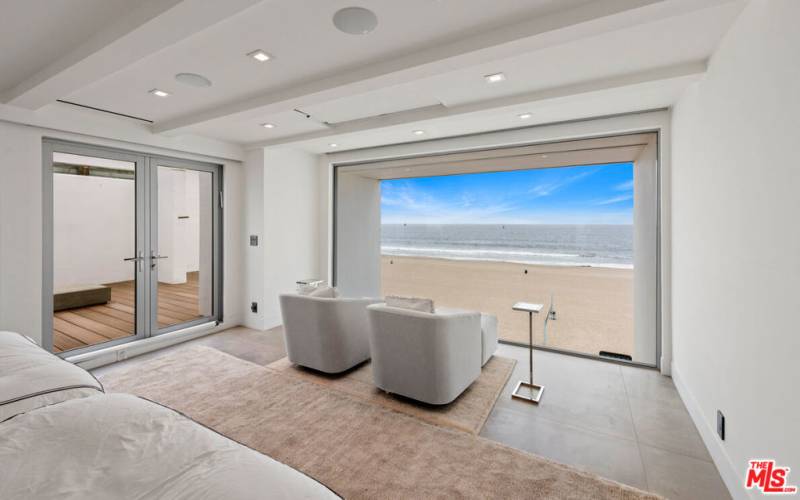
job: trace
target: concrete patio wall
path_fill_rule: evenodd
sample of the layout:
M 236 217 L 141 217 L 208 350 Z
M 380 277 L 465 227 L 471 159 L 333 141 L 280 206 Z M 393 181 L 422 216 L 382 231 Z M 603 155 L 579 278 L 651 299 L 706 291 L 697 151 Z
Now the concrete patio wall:
M 133 280 L 134 264 L 121 260 L 135 255 L 135 181 L 124 179 L 57 174 L 53 177 L 54 211 L 54 289 L 83 284 L 100 284 Z
M 103 177 L 56 174 L 54 178 L 54 288 L 82 284 L 102 284 L 133 280 L 134 265 L 121 259 L 135 255 L 135 186 L 132 180 Z M 203 223 L 203 212 L 210 212 L 210 207 L 200 211 L 200 193 L 211 193 L 207 178 L 202 180 L 197 172 L 162 168 L 159 174 L 161 211 L 159 215 L 160 253 L 169 257 L 160 263 L 159 280 L 166 283 L 185 283 L 187 272 L 200 271 L 202 242 L 210 246 L 210 231 L 201 231 L 201 227 L 208 227 L 208 222 Z M 207 272 L 210 272 L 210 250 L 205 257 Z

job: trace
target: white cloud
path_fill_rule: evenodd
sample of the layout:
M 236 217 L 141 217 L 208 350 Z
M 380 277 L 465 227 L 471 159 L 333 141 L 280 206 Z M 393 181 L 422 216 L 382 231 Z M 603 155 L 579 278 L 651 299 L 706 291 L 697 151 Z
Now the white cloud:
M 530 189 L 529 193 L 535 198 L 544 197 L 548 196 L 563 188 L 572 184 L 590 175 L 595 172 L 587 171 L 552 182 L 545 182 L 537 185 Z
M 621 183 L 615 186 L 614 189 L 620 191 L 625 191 L 632 190 L 634 186 L 634 181 L 632 178 L 631 180 Z
M 439 199 L 409 185 L 392 186 L 386 185 L 381 198 L 383 223 L 451 224 L 462 223 L 481 223 L 494 216 L 511 212 L 517 209 L 516 204 L 505 202 L 485 204 L 480 204 L 474 196 L 469 194 L 462 195 L 460 202 L 450 203 Z
M 597 201 L 593 204 L 598 205 L 608 205 L 630 200 L 634 198 L 632 194 L 626 194 L 602 200 Z

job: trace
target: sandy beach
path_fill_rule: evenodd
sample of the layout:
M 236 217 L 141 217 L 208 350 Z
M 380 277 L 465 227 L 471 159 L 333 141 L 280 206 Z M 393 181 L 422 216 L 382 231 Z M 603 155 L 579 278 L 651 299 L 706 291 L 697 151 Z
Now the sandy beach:
M 545 311 L 553 294 L 558 320 L 549 322 L 546 345 L 596 355 L 601 350 L 633 355 L 634 344 L 633 329 L 633 270 L 596 267 L 549 266 L 498 262 L 457 260 L 411 257 L 382 256 L 382 294 L 432 298 L 437 306 L 449 306 L 497 314 L 500 339 L 528 343 L 528 321 L 526 313 L 512 311 L 512 304 L 521 301 L 545 304 Z M 545 345 L 543 335 L 544 313 L 535 319 L 535 344 Z

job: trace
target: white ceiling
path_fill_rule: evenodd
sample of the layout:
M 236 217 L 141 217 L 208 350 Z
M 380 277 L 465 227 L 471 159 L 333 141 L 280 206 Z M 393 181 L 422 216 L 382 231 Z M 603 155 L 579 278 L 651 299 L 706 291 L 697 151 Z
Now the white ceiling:
M 73 48 L 90 38 L 98 27 L 111 23 L 120 16 L 124 16 L 134 4 L 128 0 L 29 0 L 11 1 L 3 0 L 0 4 L 0 83 L 0 94 L 21 81 L 23 78 L 50 64 Z
M 745 0 L 494 0 L 304 0 L 229 0 L 222 4 L 204 0 L 149 0 L 133 12 L 127 0 L 16 0 L 4 2 L 0 36 L 3 46 L 24 46 L 25 50 L 0 52 L 0 95 L 18 89 L 6 102 L 35 109 L 55 98 L 152 120 L 154 133 L 199 135 L 251 146 L 289 144 L 316 152 L 329 151 L 332 141 L 342 150 L 671 106 L 686 86 L 701 76 L 705 63 L 742 7 Z M 379 25 L 373 33 L 361 37 L 339 33 L 330 19 L 339 8 L 353 5 L 368 7 L 378 15 Z M 198 72 L 214 82 L 211 88 L 190 88 L 174 81 L 175 73 Z M 244 55 L 255 49 L 267 50 L 275 59 L 259 64 Z M 505 82 L 489 86 L 482 76 L 501 71 L 509 77 Z M 74 61 L 70 78 L 58 64 L 70 52 Z M 173 93 L 169 98 L 157 98 L 146 92 L 156 87 Z M 529 111 L 535 116 L 523 122 L 515 115 Z M 413 129 L 425 129 L 425 137 L 412 136 Z M 124 16 L 141 21 L 119 25 Z M 272 130 L 258 126 L 265 121 L 277 125 Z M 32 79 L 37 74 L 54 75 L 49 79 Z
M 687 77 L 667 82 L 651 83 L 557 99 L 544 102 L 492 109 L 451 117 L 445 117 L 422 121 L 416 123 L 375 128 L 368 130 L 298 141 L 291 144 L 316 153 L 328 152 L 410 142 L 516 128 L 588 118 L 666 108 L 675 102 L 685 87 L 695 79 Z M 523 121 L 517 117 L 522 113 L 532 113 L 532 118 Z M 423 136 L 416 136 L 412 132 L 420 128 L 427 133 Z M 339 145 L 335 149 L 330 147 L 331 142 Z
M 330 19 L 336 11 L 351 4 L 351 0 L 327 0 L 307 1 L 283 0 L 262 2 L 228 19 L 69 96 L 69 100 L 160 121 L 167 120 L 196 110 L 226 103 L 240 97 L 283 88 L 343 71 L 376 61 L 461 37 L 473 30 L 496 25 L 518 16 L 533 16 L 567 6 L 585 4 L 588 0 L 505 0 L 492 3 L 492 9 L 486 9 L 486 0 L 373 0 L 361 3 L 369 6 L 382 20 L 375 32 L 366 37 L 347 35 L 336 30 Z M 178 85 L 173 76 L 180 72 L 200 73 L 213 81 L 214 86 L 208 89 L 195 89 Z M 174 92 L 174 97 L 157 103 L 143 91 L 155 87 Z M 244 56 L 255 49 L 262 49 L 275 56 L 274 60 L 261 64 Z M 119 92 L 124 92 L 127 98 L 121 102 Z

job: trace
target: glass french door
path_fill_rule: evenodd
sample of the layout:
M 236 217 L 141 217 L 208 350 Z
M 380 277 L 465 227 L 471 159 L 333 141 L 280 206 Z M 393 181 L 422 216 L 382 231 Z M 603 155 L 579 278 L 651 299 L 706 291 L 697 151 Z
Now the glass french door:
M 214 294 L 215 284 L 219 282 L 219 266 L 215 266 L 214 256 L 219 254 L 219 224 L 215 223 L 219 208 L 219 167 L 212 165 L 162 158 L 150 158 L 151 183 L 150 247 L 149 254 L 151 302 L 153 310 L 150 329 L 153 334 L 168 332 L 214 319 L 218 303 Z
M 44 269 L 44 345 L 55 353 L 69 356 L 218 320 L 221 316 L 221 208 L 220 204 L 221 168 L 217 165 L 153 156 L 65 142 L 44 141 L 45 188 Z

